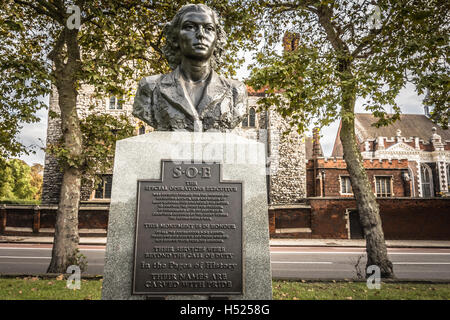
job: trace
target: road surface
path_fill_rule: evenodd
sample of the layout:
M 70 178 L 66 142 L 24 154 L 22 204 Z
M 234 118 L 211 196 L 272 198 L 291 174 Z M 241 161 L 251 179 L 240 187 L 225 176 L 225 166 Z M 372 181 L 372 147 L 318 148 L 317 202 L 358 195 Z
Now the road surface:
M 271 247 L 271 255 L 272 273 L 274 278 L 293 279 L 357 279 L 357 262 L 360 256 L 359 267 L 362 272 L 366 264 L 364 248 L 336 247 Z M 394 271 L 398 279 L 435 280 L 450 280 L 450 249 L 432 248 L 388 248 L 388 254 L 394 265 Z M 45 273 L 51 258 L 51 245 L 13 244 L 0 244 L 0 274 L 36 274 Z M 80 246 L 80 251 L 88 260 L 87 274 L 102 275 L 103 271 L 105 251 L 104 246 L 84 246 Z

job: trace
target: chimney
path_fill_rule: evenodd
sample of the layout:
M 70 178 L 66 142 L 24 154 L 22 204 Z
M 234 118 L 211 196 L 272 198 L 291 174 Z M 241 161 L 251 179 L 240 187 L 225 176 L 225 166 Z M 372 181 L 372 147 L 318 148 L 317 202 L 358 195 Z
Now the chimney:
M 321 157 L 323 156 L 320 144 L 320 137 L 319 128 L 315 127 L 313 130 L 313 158 Z

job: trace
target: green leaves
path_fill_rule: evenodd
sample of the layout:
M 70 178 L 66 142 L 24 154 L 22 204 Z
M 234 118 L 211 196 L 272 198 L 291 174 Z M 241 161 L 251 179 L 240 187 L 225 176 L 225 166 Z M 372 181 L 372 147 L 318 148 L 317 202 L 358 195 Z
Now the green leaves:
M 299 127 L 301 132 L 305 129 L 305 125 L 312 123 L 319 125 L 335 119 L 337 115 L 335 109 L 339 99 L 335 88 L 339 80 L 332 57 L 323 56 L 317 48 L 301 43 L 295 51 L 288 51 L 279 56 L 272 52 L 262 55 L 257 55 L 257 61 L 263 68 L 253 68 L 249 85 L 257 89 L 266 88 L 266 97 L 259 101 L 266 109 L 274 105 L 280 114 L 295 121 L 295 125 Z
M 5 163 L 5 165 L 0 167 L 0 200 L 30 200 L 35 199 L 35 195 L 38 191 L 38 189 L 32 185 L 32 180 L 31 169 L 24 161 L 17 159 L 11 159 Z
M 116 140 L 127 138 L 135 134 L 136 128 L 131 124 L 130 119 L 123 115 L 117 117 L 109 114 L 91 114 L 80 121 L 80 126 L 82 134 L 83 148 L 83 154 L 75 156 L 70 149 L 66 148 L 62 140 L 55 144 L 48 145 L 46 151 L 56 157 L 60 163 L 61 167 L 71 166 L 81 169 L 87 177 L 93 177 L 100 172 L 107 172 L 112 170 Z
M 17 140 L 16 134 L 21 128 L 23 123 L 32 123 L 38 121 L 35 112 L 46 105 L 41 97 L 49 93 L 50 65 L 45 59 L 45 53 L 41 49 L 41 44 L 45 43 L 45 36 L 33 31 L 39 24 L 45 22 L 28 13 L 18 9 L 10 0 L 0 4 L 0 95 L 0 160 L 15 157 L 24 152 L 29 153 L 29 149 Z
M 336 1 L 323 1 L 319 3 L 288 5 L 273 1 L 264 1 L 267 8 L 265 16 L 267 21 L 266 39 L 278 39 L 287 30 L 298 33 L 298 42 L 294 51 L 277 54 L 269 45 L 256 55 L 257 64 L 253 68 L 249 84 L 256 89 L 266 88 L 266 97 L 259 102 L 267 108 L 272 104 L 283 116 L 289 116 L 292 123 L 302 129 L 311 126 L 323 126 L 345 114 L 342 109 L 353 112 L 356 99 L 363 99 L 364 108 L 379 118 L 377 126 L 389 124 L 399 118 L 400 109 L 395 99 L 408 81 L 414 83 L 419 94 L 429 92 L 424 103 L 433 106 L 432 118 L 446 128 L 450 119 L 449 96 L 449 26 L 448 22 L 449 8 L 441 1 L 417 1 L 413 4 L 407 1 L 385 1 L 376 2 L 381 12 L 378 29 L 368 24 L 374 12 L 374 6 L 368 2 Z M 385 110 L 394 110 L 394 115 L 388 115 Z M 284 27 L 284 21 L 289 21 L 289 28 Z M 287 103 L 280 103 L 284 99 Z

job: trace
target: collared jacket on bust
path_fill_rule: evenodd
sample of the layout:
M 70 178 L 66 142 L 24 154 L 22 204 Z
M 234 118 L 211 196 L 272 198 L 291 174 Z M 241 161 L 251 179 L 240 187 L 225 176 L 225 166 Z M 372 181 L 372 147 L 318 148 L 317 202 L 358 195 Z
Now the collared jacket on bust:
M 247 112 L 247 91 L 245 86 L 242 82 L 225 78 L 218 75 L 213 70 L 203 95 L 195 111 L 185 94 L 180 79 L 179 67 L 169 74 L 149 76 L 142 79 L 139 83 L 133 106 L 133 115 L 159 131 L 199 131 L 193 127 L 196 120 L 202 127 L 202 131 L 227 131 L 236 127 L 243 119 Z

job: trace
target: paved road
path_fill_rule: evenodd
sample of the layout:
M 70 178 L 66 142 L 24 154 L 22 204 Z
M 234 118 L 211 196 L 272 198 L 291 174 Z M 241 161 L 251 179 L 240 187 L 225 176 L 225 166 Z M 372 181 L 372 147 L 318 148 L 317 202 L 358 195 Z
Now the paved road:
M 350 279 L 356 277 L 356 269 L 355 265 L 359 257 L 363 256 L 360 262 L 361 269 L 365 267 L 364 248 L 334 247 L 271 247 L 271 254 L 272 269 L 274 278 L 329 279 Z M 450 280 L 450 249 L 412 248 L 391 248 L 388 250 L 397 277 L 405 279 L 429 279 Z M 51 245 L 0 244 L 0 273 L 9 273 L 30 274 L 45 273 L 50 260 L 51 252 Z M 102 274 L 103 270 L 105 250 L 103 246 L 81 246 L 80 251 L 88 258 L 88 274 Z
M 360 256 L 359 266 L 362 271 L 365 267 L 366 263 L 365 252 L 365 248 L 333 247 L 272 247 L 271 251 L 272 273 L 274 278 L 330 279 L 347 279 L 356 278 L 357 273 L 355 265 L 356 265 Z M 394 265 L 394 271 L 398 279 L 429 279 L 450 280 L 450 249 L 406 248 L 390 248 L 388 251 L 389 256 Z
M 51 245 L 27 244 L 0 244 L 0 274 L 33 274 L 46 273 L 46 271 L 51 259 Z M 80 252 L 87 258 L 88 264 L 87 274 L 99 275 L 103 273 L 105 250 L 105 246 L 80 246 Z

